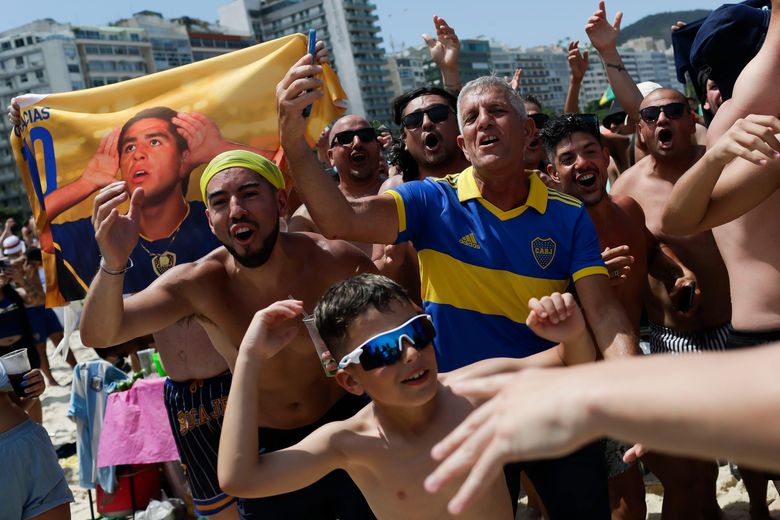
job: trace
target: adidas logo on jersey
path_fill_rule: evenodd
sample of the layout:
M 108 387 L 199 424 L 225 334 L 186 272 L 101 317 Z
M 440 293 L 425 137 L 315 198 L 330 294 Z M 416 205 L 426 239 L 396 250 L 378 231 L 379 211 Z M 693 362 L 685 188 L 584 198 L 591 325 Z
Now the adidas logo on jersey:
M 470 233 L 460 238 L 459 243 L 466 246 L 476 249 L 480 249 L 481 248 L 475 237 L 474 233 Z

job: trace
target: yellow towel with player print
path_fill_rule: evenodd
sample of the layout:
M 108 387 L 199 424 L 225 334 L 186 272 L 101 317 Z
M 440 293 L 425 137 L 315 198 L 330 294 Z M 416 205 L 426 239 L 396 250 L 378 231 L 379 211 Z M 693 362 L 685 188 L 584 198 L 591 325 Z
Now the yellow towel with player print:
M 307 38 L 301 34 L 295 34 L 196 63 L 122 82 L 81 91 L 52 94 L 28 94 L 19 98 L 23 123 L 11 133 L 12 147 L 32 208 L 42 245 L 47 286 L 47 306 L 56 306 L 76 297 L 61 294 L 57 274 L 79 271 L 71 264 L 78 259 L 54 259 L 63 250 L 52 236 L 51 227 L 89 218 L 96 190 L 72 204 L 58 206 L 54 218 L 47 217 L 45 201 L 50 194 L 79 180 L 87 169 L 89 162 L 100 156 L 101 144 L 114 150 L 119 141 L 109 136 L 140 111 L 154 107 L 168 107 L 177 112 L 205 114 L 203 120 L 213 122 L 211 132 L 227 142 L 259 151 L 279 163 L 283 159 L 280 148 L 275 93 L 276 86 L 290 68 L 307 50 Z M 306 138 L 313 147 L 322 129 L 344 113 L 346 97 L 335 73 L 325 64 L 322 76 L 325 96 L 314 103 L 308 122 Z M 199 180 L 206 161 L 190 170 L 186 193 L 187 202 L 200 199 Z M 190 135 L 189 149 L 201 151 L 204 146 Z M 84 290 L 88 283 L 84 276 L 75 276 L 75 286 Z M 122 179 L 121 171 L 117 169 L 115 179 Z M 126 211 L 126 204 L 120 208 L 120 214 Z M 176 244 L 187 237 L 179 236 Z

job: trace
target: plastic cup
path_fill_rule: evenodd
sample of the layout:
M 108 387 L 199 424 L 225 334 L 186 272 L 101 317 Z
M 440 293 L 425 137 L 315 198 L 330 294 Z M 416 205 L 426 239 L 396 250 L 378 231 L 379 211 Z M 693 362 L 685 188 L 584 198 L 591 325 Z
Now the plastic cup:
M 311 338 L 323 369 L 327 377 L 334 377 L 338 370 L 337 363 L 333 358 L 330 352 L 324 342 L 321 338 L 315 324 L 315 319 L 313 315 L 311 315 L 304 318 L 303 321 Z
M 15 394 L 20 397 L 25 397 L 25 388 L 21 385 L 24 375 L 32 369 L 28 358 L 27 349 L 19 349 L 0 357 L 0 362 L 4 367 L 13 388 Z
M 141 368 L 144 378 L 152 377 L 156 375 L 156 371 L 153 362 L 152 356 L 155 352 L 155 348 L 150 348 L 138 351 L 137 354 Z

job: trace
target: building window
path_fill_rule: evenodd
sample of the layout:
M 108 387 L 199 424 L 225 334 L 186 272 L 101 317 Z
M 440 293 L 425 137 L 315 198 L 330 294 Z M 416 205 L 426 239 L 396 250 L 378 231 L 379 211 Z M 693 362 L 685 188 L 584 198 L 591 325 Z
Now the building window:
M 44 72 L 41 70 L 37 70 L 35 73 L 37 79 L 41 81 L 44 79 Z
M 71 73 L 80 73 L 80 69 L 79 65 L 75 64 L 69 64 L 68 67 L 68 72 Z
M 16 48 L 23 47 L 24 45 L 24 38 L 14 39 L 14 47 Z
M 19 78 L 21 83 L 26 83 L 28 80 L 27 74 L 23 74 L 19 76 Z

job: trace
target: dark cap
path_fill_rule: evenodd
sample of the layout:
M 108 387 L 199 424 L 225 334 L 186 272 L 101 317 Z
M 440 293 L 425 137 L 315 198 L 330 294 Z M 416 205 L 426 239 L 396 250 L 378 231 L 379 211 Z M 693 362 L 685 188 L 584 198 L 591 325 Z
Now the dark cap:
M 602 124 L 608 129 L 612 123 L 620 124 L 625 122 L 626 116 L 627 115 L 625 111 L 622 107 L 617 100 L 613 100 L 611 107 L 607 115 L 603 117 Z
M 716 9 L 705 19 L 697 33 L 690 51 L 691 64 L 697 69 L 710 71 L 709 77 L 718 84 L 723 100 L 729 99 L 732 95 L 735 81 L 745 66 L 759 51 L 766 35 L 770 14 L 769 10 L 756 6 L 763 2 L 752 1 L 739 4 L 725 4 Z

